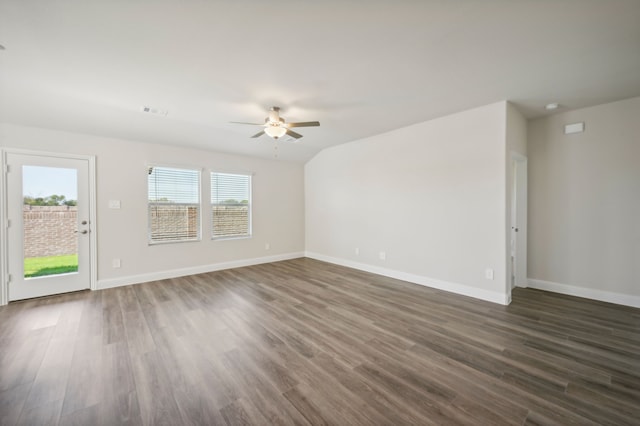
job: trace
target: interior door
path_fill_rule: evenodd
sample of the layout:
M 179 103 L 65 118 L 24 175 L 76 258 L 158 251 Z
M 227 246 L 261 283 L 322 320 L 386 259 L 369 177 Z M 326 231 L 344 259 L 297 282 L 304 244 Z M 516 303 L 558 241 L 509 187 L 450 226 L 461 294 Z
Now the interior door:
M 527 287 L 527 179 L 527 158 L 523 156 L 514 156 L 513 165 L 513 178 L 511 214 L 511 287 Z
M 38 297 L 90 288 L 91 278 L 90 263 L 90 231 L 89 160 L 41 155 L 7 153 L 7 183 L 8 251 L 9 301 Z
M 518 166 L 518 161 L 514 160 L 513 159 L 512 164 L 513 177 L 512 175 L 511 212 L 511 216 L 510 221 L 511 225 L 510 244 L 510 283 L 512 290 L 516 285 L 517 255 L 517 233 L 519 232 L 517 216 L 518 206 L 517 199 L 518 201 L 518 178 L 517 174 Z

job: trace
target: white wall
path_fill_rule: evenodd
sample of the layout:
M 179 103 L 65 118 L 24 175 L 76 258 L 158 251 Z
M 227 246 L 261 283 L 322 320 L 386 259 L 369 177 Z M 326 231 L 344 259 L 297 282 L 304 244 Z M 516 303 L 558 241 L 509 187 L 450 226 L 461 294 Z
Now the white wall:
M 640 307 L 640 97 L 559 114 L 529 122 L 529 270 L 530 286 Z M 585 122 L 585 133 L 563 135 L 564 124 Z
M 0 128 L 0 147 L 97 156 L 97 210 L 98 280 L 99 288 L 210 270 L 235 264 L 239 265 L 302 256 L 304 248 L 304 225 L 303 166 L 299 164 L 129 141 L 2 124 Z M 211 169 L 254 172 L 253 183 L 253 238 L 247 239 L 210 241 L 210 227 L 207 217 L 203 217 L 203 241 L 149 246 L 147 242 L 147 174 L 146 167 L 147 163 L 190 166 Z M 121 210 L 108 209 L 108 200 L 121 200 Z M 113 258 L 121 258 L 121 269 L 113 269 L 111 262 Z M 203 190 L 209 187 L 208 182 L 203 182 Z M 266 242 L 270 243 L 270 251 L 265 250 Z M 203 202 L 210 199 L 205 192 Z
M 527 156 L 527 121 L 524 117 L 513 104 L 507 102 L 506 107 L 506 139 L 507 153 L 514 152 L 523 156 Z M 509 161 L 507 165 L 511 164 Z
M 306 249 L 308 256 L 356 267 L 500 303 L 509 303 L 506 287 L 506 149 L 505 135 L 507 103 L 500 102 L 324 150 L 305 165 Z M 494 270 L 494 280 L 485 279 L 486 267 Z M 386 260 L 379 260 L 379 251 L 386 251 Z

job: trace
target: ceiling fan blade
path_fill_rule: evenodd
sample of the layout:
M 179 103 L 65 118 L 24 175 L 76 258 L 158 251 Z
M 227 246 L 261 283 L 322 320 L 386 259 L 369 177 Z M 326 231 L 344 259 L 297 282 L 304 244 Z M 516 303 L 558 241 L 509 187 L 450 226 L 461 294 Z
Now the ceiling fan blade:
M 261 136 L 266 133 L 263 131 L 262 131 L 250 137 L 252 138 L 256 138 Z
M 264 126 L 264 123 L 258 123 L 240 122 L 231 121 L 228 123 L 236 124 L 253 125 L 257 125 Z
M 292 128 L 295 127 L 309 127 L 320 126 L 320 123 L 317 121 L 311 121 L 309 122 L 300 122 L 288 123 L 286 124 L 287 126 Z
M 287 130 L 286 133 L 288 135 L 296 139 L 303 137 L 304 136 L 291 130 Z

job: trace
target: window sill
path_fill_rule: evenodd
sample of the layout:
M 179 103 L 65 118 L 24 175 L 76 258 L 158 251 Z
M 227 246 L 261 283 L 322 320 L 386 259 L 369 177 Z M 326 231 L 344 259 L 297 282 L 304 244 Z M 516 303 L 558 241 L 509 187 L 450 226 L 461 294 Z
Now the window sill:
M 155 246 L 172 244 L 189 243 L 199 242 L 203 240 L 199 237 L 198 239 L 186 240 L 180 240 L 164 241 L 148 242 L 148 246 Z
M 214 241 L 221 241 L 232 240 L 251 239 L 253 235 L 244 235 L 242 236 L 230 236 L 212 237 L 211 240 Z

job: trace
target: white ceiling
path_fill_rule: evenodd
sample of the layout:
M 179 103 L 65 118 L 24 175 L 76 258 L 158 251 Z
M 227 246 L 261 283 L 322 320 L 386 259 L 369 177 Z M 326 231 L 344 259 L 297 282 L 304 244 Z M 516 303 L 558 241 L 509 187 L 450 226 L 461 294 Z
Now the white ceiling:
M 261 128 L 227 123 L 231 121 L 262 122 L 270 106 L 279 105 L 287 121 L 319 120 L 322 127 L 298 129 L 305 137 L 296 143 L 279 142 L 279 159 L 305 162 L 321 149 L 500 100 L 512 100 L 529 119 L 545 115 L 544 104 L 558 102 L 564 111 L 640 95 L 640 0 L 313 0 L 184 0 L 180 1 L 146 0 L 0 0 L 0 61 L 0 121 L 98 135 L 274 158 L 274 142 L 269 138 L 249 139 Z M 166 117 L 152 116 L 139 111 L 143 104 L 169 111 Z

